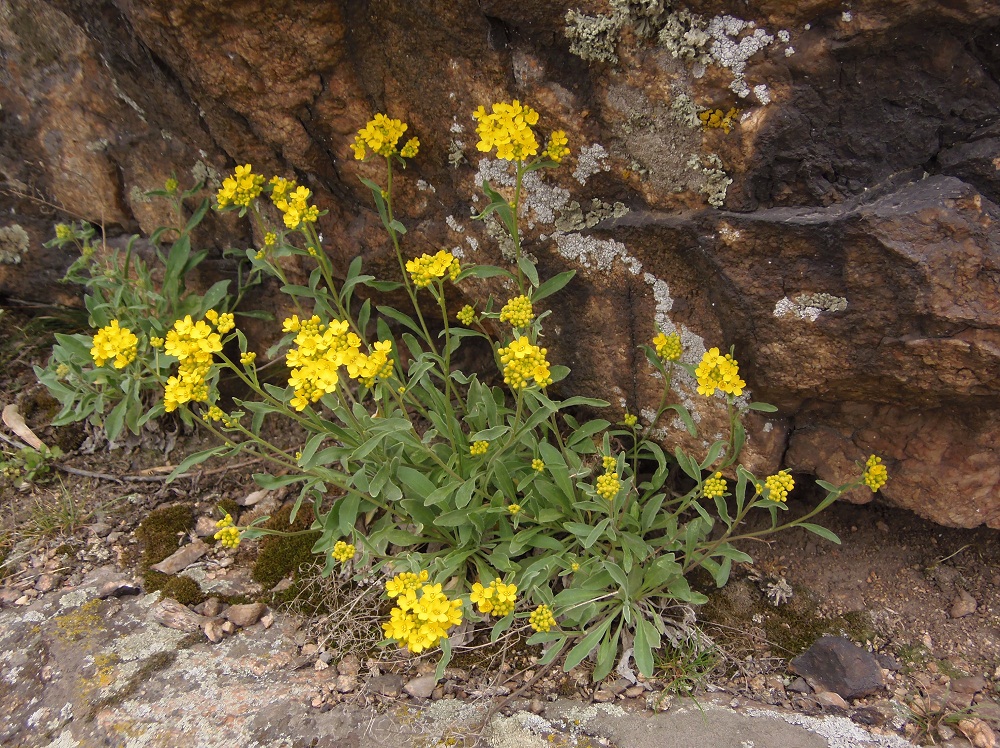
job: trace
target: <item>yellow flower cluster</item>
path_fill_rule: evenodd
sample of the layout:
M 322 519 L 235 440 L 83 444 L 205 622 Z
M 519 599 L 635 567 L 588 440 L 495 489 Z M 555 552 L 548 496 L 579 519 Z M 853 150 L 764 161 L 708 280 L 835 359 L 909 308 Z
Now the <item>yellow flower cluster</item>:
M 241 364 L 245 366 L 249 366 L 255 362 L 256 356 L 256 352 L 251 351 L 241 354 L 240 359 Z
M 214 534 L 214 538 L 219 541 L 222 546 L 232 548 L 238 547 L 240 540 L 240 530 L 234 526 L 234 520 L 228 512 L 223 519 L 215 523 L 219 530 Z
M 707 396 L 712 396 L 717 388 L 728 394 L 736 396 L 741 395 L 746 384 L 739 376 L 738 362 L 729 354 L 722 355 L 718 348 L 713 348 L 705 353 L 695 372 L 698 383 L 697 391 L 701 394 Z
M 174 193 L 178 188 L 179 184 L 177 179 L 173 177 L 166 179 L 164 185 L 165 191 L 170 193 Z
M 517 587 L 513 584 L 506 584 L 495 578 L 486 588 L 479 581 L 473 585 L 470 595 L 470 602 L 477 605 L 480 613 L 489 613 L 496 617 L 501 618 L 513 612 L 516 602 Z
M 711 109 L 700 112 L 698 116 L 703 125 L 707 128 L 711 128 L 722 129 L 727 135 L 734 125 L 740 111 L 735 108 L 730 108 L 727 112 L 720 109 Z
M 93 345 L 90 352 L 97 366 L 103 366 L 106 361 L 113 359 L 113 366 L 118 369 L 123 369 L 135 359 L 138 340 L 129 328 L 121 327 L 117 319 L 112 321 L 109 325 L 99 329 L 93 338 Z
M 535 317 L 530 299 L 526 296 L 520 295 L 509 300 L 505 306 L 501 310 L 499 318 L 501 322 L 506 322 L 515 328 L 520 328 L 527 327 Z
M 487 452 L 489 444 L 488 441 L 475 441 L 470 447 L 470 454 L 473 456 L 479 456 L 483 455 Z
M 597 493 L 607 500 L 612 501 L 619 492 L 621 485 L 619 478 L 615 472 L 607 472 L 597 477 L 596 486 Z
M 173 327 L 167 334 L 164 347 L 165 353 L 179 359 L 178 375 L 170 377 L 167 382 L 164 395 L 164 410 L 169 413 L 185 402 L 205 402 L 209 395 L 207 382 L 213 360 L 213 354 L 222 351 L 222 343 L 220 333 L 213 331 L 210 325 L 203 320 L 194 322 L 189 314 L 183 319 L 176 320 Z
M 515 516 L 521 512 L 522 507 L 519 504 L 513 503 L 508 505 L 507 509 L 510 514 Z
M 413 158 L 417 155 L 420 143 L 418 139 L 414 137 L 408 140 L 400 151 L 400 156 L 404 158 Z
M 345 563 L 353 559 L 356 554 L 356 549 L 355 545 L 346 543 L 345 541 L 337 541 L 334 546 L 331 554 L 334 559 L 340 563 Z
M 55 227 L 56 238 L 62 241 L 67 241 L 74 238 L 74 233 L 72 228 L 70 225 L 59 223 Z
M 381 156 L 388 157 L 396 153 L 396 147 L 399 140 L 409 127 L 399 119 L 392 119 L 378 112 L 357 134 L 352 148 L 356 159 L 361 160 L 365 158 L 368 149 Z M 415 156 L 419 142 L 414 138 L 407 142 L 403 150 L 407 152 L 399 154 L 408 158 Z
M 214 310 L 210 309 L 205 314 L 205 319 L 216 326 L 217 331 L 222 334 L 227 333 L 235 327 L 234 315 L 230 313 L 226 313 L 220 314 Z
M 266 232 L 264 238 L 264 243 L 265 247 L 270 247 L 275 245 L 277 241 L 277 235 L 273 232 Z
M 478 121 L 477 130 L 480 140 L 477 144 L 478 151 L 489 152 L 496 148 L 498 158 L 511 161 L 524 161 L 538 152 L 538 142 L 531 128 L 538 120 L 538 113 L 529 107 L 522 106 L 518 100 L 514 100 L 510 103 L 497 103 L 492 105 L 492 113 L 487 113 L 484 107 L 480 106 L 472 115 Z
M 390 619 L 382 625 L 387 638 L 395 641 L 415 654 L 432 647 L 448 636 L 448 628 L 462 622 L 462 601 L 449 599 L 442 591 L 440 584 L 426 584 L 427 572 L 423 570 L 420 575 L 404 572 L 386 583 L 386 591 L 390 598 L 396 598 L 397 605 L 390 612 Z
M 602 467 L 606 472 L 613 471 L 617 470 L 617 459 L 613 456 L 604 456 L 602 459 Z
M 532 629 L 537 632 L 548 632 L 555 624 L 555 619 L 551 609 L 547 604 L 541 604 L 529 615 L 529 622 Z
M 623 420 L 624 424 L 629 428 L 633 428 L 637 425 L 638 421 L 637 415 L 625 413 Z
M 231 205 L 245 207 L 249 207 L 250 203 L 259 195 L 263 188 L 264 182 L 264 177 L 253 173 L 251 164 L 235 167 L 234 175 L 226 178 L 216 197 L 219 209 Z
M 414 284 L 419 288 L 427 287 L 434 279 L 442 279 L 447 275 L 453 282 L 461 270 L 459 261 L 451 253 L 441 249 L 433 256 L 425 253 L 421 257 L 406 261 L 406 269 L 410 274 Z
M 471 326 L 475 319 L 475 309 L 470 305 L 466 305 L 457 313 L 456 318 L 464 325 Z
M 721 472 L 717 472 L 705 480 L 703 486 L 703 497 L 710 498 L 722 497 L 727 491 L 727 481 L 723 477 Z
M 543 472 L 545 468 L 545 464 L 542 459 L 534 458 L 531 464 L 532 468 L 538 472 Z
M 875 493 L 888 481 L 888 475 L 886 467 L 882 463 L 882 458 L 878 457 L 873 454 L 867 459 L 863 475 L 863 482 Z
M 660 332 L 652 341 L 657 354 L 662 359 L 668 361 L 675 361 L 679 360 L 682 354 L 682 346 L 679 336 L 675 333 L 668 335 Z
M 560 163 L 562 159 L 569 155 L 568 140 L 564 131 L 558 130 L 552 132 L 545 150 L 545 155 L 554 162 Z
M 319 209 L 314 205 L 309 205 L 308 201 L 312 194 L 308 188 L 298 185 L 294 181 L 276 176 L 270 180 L 272 202 L 283 215 L 283 222 L 288 229 L 295 229 L 306 223 L 315 223 L 319 215 Z M 268 247 L 267 238 L 266 234 L 265 243 Z
M 503 368 L 504 380 L 513 390 L 521 389 L 529 385 L 529 379 L 533 379 L 538 386 L 545 387 L 552 382 L 549 365 L 546 359 L 547 349 L 531 344 L 527 337 L 522 337 L 514 340 L 505 348 L 499 348 L 498 353 Z
M 164 338 L 155 336 L 150 337 L 150 344 L 153 348 L 158 349 L 164 347 Z
M 297 333 L 293 347 L 285 357 L 291 372 L 288 380 L 295 392 L 290 404 L 297 410 L 303 410 L 309 403 L 319 401 L 324 394 L 335 392 L 339 382 L 339 368 L 345 365 L 349 377 L 360 381 L 368 388 L 378 379 L 391 375 L 394 360 L 389 357 L 391 341 L 378 341 L 368 355 L 360 351 L 361 339 L 349 329 L 348 321 L 333 320 L 327 326 L 314 314 L 310 319 L 301 321 L 294 315 L 283 322 L 283 331 Z
M 772 501 L 779 502 L 786 502 L 788 494 L 794 487 L 794 480 L 787 470 L 783 470 L 765 479 L 764 487 L 769 490 L 769 497 Z

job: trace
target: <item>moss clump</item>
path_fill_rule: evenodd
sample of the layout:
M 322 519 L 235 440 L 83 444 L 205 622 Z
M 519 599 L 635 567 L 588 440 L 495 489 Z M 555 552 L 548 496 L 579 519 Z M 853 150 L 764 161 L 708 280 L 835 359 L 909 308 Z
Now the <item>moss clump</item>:
M 287 576 L 295 574 L 302 565 L 310 563 L 314 558 L 312 548 L 321 533 L 317 531 L 291 536 L 265 536 L 260 545 L 260 551 L 252 572 L 253 579 L 267 589 L 272 588 Z M 314 516 L 311 507 L 302 507 L 294 522 L 290 523 L 292 506 L 285 506 L 280 509 L 264 524 L 265 528 L 285 532 L 293 532 L 306 530 L 311 526 Z
M 218 506 L 221 511 L 235 517 L 239 516 L 240 510 L 239 505 L 232 499 L 223 499 L 218 502 Z
M 160 591 L 162 597 L 171 598 L 184 605 L 195 605 L 206 599 L 206 595 L 195 580 L 184 576 L 173 576 L 150 570 L 147 570 L 144 575 L 145 591 L 150 592 Z
M 185 503 L 152 511 L 140 524 L 134 533 L 143 546 L 140 566 L 145 571 L 174 553 L 178 548 L 178 537 L 192 529 L 194 525 L 193 508 Z
M 817 639 L 826 634 L 843 635 L 857 642 L 863 642 L 873 637 L 874 633 L 870 617 L 865 612 L 852 612 L 831 618 L 823 617 L 816 601 L 807 590 L 796 588 L 790 602 L 777 607 L 770 605 L 764 595 L 747 580 L 737 580 L 711 595 L 709 601 L 699 610 L 699 617 L 703 622 L 718 624 L 721 630 L 720 640 L 725 644 L 728 637 L 735 635 L 738 641 L 727 642 L 744 648 L 748 644 L 740 632 L 744 632 L 751 621 L 759 622 L 768 644 L 789 658 L 796 656 L 810 647 Z

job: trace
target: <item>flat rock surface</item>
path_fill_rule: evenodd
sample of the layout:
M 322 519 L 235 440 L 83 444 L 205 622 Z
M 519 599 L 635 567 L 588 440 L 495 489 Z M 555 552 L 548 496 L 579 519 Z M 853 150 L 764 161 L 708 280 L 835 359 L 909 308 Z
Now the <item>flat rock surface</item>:
M 472 736 L 479 729 L 491 701 L 465 702 L 449 699 L 413 706 L 403 702 L 389 702 L 380 709 L 340 704 L 324 711 L 310 707 L 311 695 L 333 684 L 329 671 L 293 668 L 297 647 L 279 626 L 240 633 L 211 645 L 200 632 L 190 634 L 162 626 L 151 619 L 159 594 L 101 600 L 97 579 L 69 591 L 51 594 L 24 608 L 0 611 L 0 703 L 5 704 L 0 726 L 0 745 L 69 747 L 107 745 L 145 746 L 182 745 L 228 748 L 282 745 L 348 746 L 421 746 L 447 735 Z M 698 703 L 678 701 L 668 712 L 655 714 L 636 707 L 627 711 L 615 704 L 590 705 L 563 700 L 545 704 L 541 715 L 523 711 L 493 718 L 482 734 L 491 748 L 546 746 L 583 735 L 604 739 L 607 744 L 632 748 L 752 745 L 756 748 L 895 748 L 910 745 L 899 738 L 875 737 L 842 717 L 821 719 L 760 708 L 734 709 L 706 698 Z

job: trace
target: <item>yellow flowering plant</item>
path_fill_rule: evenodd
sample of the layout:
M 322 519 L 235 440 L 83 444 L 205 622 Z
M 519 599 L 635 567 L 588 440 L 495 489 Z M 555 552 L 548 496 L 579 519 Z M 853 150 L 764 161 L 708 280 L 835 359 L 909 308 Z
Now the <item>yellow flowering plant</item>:
M 278 175 L 268 179 L 242 164 L 222 183 L 214 207 L 251 220 L 263 246 L 244 252 L 253 273 L 276 277 L 295 310 L 281 324 L 282 339 L 269 351 L 254 351 L 230 315 L 203 303 L 135 332 L 136 344 L 122 332 L 130 317 L 93 343 L 103 361 L 135 367 L 152 358 L 164 393 L 149 414 L 176 410 L 217 436 L 219 445 L 190 456 L 175 469 L 175 476 L 214 456 L 252 455 L 272 468 L 253 475 L 262 488 L 298 487 L 291 518 L 309 501 L 320 536 L 312 549 L 326 559 L 326 573 L 383 573 L 392 611 L 382 626 L 386 641 L 419 653 L 441 649 L 440 672 L 450 659 L 452 629 L 467 620 L 489 623 L 493 640 L 513 629 L 532 632 L 528 643 L 544 645 L 543 666 L 564 652 L 567 671 L 595 652 L 594 679 L 608 676 L 628 640 L 640 673 L 652 674 L 654 653 L 669 632 L 663 616 L 672 604 L 704 602 L 685 577 L 698 566 L 723 586 L 734 562 L 749 561 L 738 542 L 797 526 L 835 540 L 830 532 L 807 521 L 845 491 L 864 484 L 875 491 L 886 481 L 886 468 L 873 457 L 855 481 L 839 487 L 821 483 L 829 497 L 805 516 L 781 523 L 793 482 L 787 472 L 759 480 L 737 462 L 745 440 L 741 417 L 747 410 L 772 411 L 771 405 L 747 402 L 734 351 L 709 350 L 696 366 L 684 361 L 680 337 L 659 331 L 643 351 L 664 382 L 660 402 L 649 420 L 625 413 L 623 427 L 593 414 L 610 407 L 606 401 L 560 393 L 568 368 L 551 359 L 545 343 L 546 299 L 572 281 L 574 270 L 543 280 L 522 243 L 519 227 L 526 173 L 556 167 L 571 154 L 565 132 L 553 131 L 544 146 L 536 131 L 539 113 L 515 100 L 475 111 L 480 151 L 511 163 L 515 188 L 506 196 L 484 182 L 488 204 L 479 217 L 498 216 L 514 247 L 512 267 L 467 264 L 445 249 L 403 250 L 406 228 L 394 214 L 393 173 L 419 154 L 419 140 L 402 141 L 408 125 L 380 113 L 360 129 L 350 148 L 369 176 L 363 177 L 398 263 L 399 276 L 385 281 L 363 273 L 361 257 L 338 269 L 324 251 L 316 223 L 323 214 L 310 190 Z M 686 370 L 706 398 L 723 396 L 732 428 L 698 460 L 676 447 L 670 453 L 651 435 L 669 411 L 694 435 L 697 427 L 685 407 L 671 399 L 673 376 Z M 482 373 L 458 370 L 456 352 L 470 339 L 492 351 L 493 369 Z M 269 442 L 262 430 L 265 418 L 288 418 L 305 433 L 302 442 L 288 448 Z M 262 528 L 265 516 L 242 528 L 228 515 L 219 526 L 218 539 L 230 547 L 272 531 Z M 474 292 L 475 281 L 496 278 L 510 291 L 502 298 L 453 302 Z M 243 383 L 246 393 L 224 409 L 215 384 L 223 371 Z M 285 269 L 292 256 L 312 267 L 305 285 L 290 284 Z M 259 367 L 284 357 L 286 382 L 263 379 Z M 770 528 L 740 532 L 751 511 L 770 512 Z M 385 291 L 400 291 L 409 304 L 404 310 L 372 300 Z
M 175 178 L 169 178 L 164 189 L 147 192 L 149 197 L 168 200 L 176 223 L 156 230 L 145 243 L 132 235 L 123 251 L 105 241 L 103 234 L 86 221 L 55 226 L 55 238 L 45 246 L 73 248 L 80 253 L 63 280 L 84 286 L 84 302 L 94 334 L 57 334 L 48 366 L 35 368 L 35 374 L 62 406 L 52 423 L 59 425 L 86 419 L 102 427 L 113 442 L 125 427 L 136 434 L 149 419 L 161 416 L 165 409 L 160 397 L 173 359 L 163 343 L 176 320 L 234 306 L 241 295 L 259 279 L 255 272 L 244 276 L 242 267 L 237 281 L 238 297 L 229 296 L 230 280 L 217 281 L 202 295 L 187 290 L 184 279 L 206 258 L 207 252 L 192 249 L 192 235 L 211 206 L 200 184 L 181 191 Z M 151 253 L 163 269 L 155 274 L 147 259 Z M 235 199 L 248 199 L 235 183 L 230 187 Z M 151 252 L 139 251 L 144 244 Z

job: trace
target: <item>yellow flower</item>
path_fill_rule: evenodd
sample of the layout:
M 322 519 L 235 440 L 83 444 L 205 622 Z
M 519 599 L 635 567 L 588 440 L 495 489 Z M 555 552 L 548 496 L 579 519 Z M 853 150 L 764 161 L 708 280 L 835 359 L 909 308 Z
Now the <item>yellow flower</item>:
M 234 315 L 231 313 L 224 313 L 219 316 L 216 325 L 218 331 L 223 334 L 227 333 L 235 327 Z
M 308 205 L 308 200 L 312 195 L 311 191 L 301 185 L 293 188 L 294 183 L 280 178 L 274 178 L 279 180 L 272 190 L 271 197 L 273 204 L 283 213 L 283 222 L 288 229 L 295 229 L 306 223 L 315 223 L 320 215 L 317 207 Z
M 266 252 L 264 249 L 260 249 L 254 255 L 255 259 L 260 260 L 264 260 L 266 257 Z
M 300 328 L 300 321 L 297 315 L 292 315 L 291 317 L 287 318 L 283 321 L 282 332 L 298 332 Z
M 580 568 L 580 564 L 575 561 L 570 564 L 570 570 L 573 572 L 577 572 Z
M 256 353 L 251 351 L 241 354 L 240 359 L 241 365 L 248 366 L 253 364 L 256 358 Z
M 425 584 L 428 572 L 422 571 L 420 575 L 410 574 L 405 584 L 389 587 L 395 580 L 386 583 L 390 598 L 396 598 L 397 604 L 390 612 L 389 621 L 383 623 L 383 630 L 387 638 L 398 642 L 400 647 L 404 647 L 417 654 L 436 645 L 447 636 L 449 628 L 462 622 L 462 600 L 451 600 L 442 592 L 440 584 Z
M 353 544 L 349 544 L 344 541 L 337 541 L 335 544 L 331 554 L 334 559 L 340 563 L 345 563 L 350 560 L 353 559 L 356 554 L 356 548 Z
M 470 602 L 478 606 L 479 612 L 492 614 L 496 617 L 501 618 L 511 613 L 515 607 L 517 587 L 513 584 L 505 584 L 498 579 L 494 579 L 487 587 L 478 582 L 473 585 L 470 594 Z
M 545 467 L 545 463 L 540 459 L 537 458 L 533 459 L 531 464 L 532 468 L 538 472 L 544 471 Z
M 120 327 L 118 320 L 112 320 L 109 325 L 99 329 L 93 339 L 93 345 L 90 352 L 97 366 L 103 366 L 109 359 L 114 359 L 113 366 L 118 369 L 123 369 L 135 359 L 138 338 L 127 328 Z
M 888 481 L 888 475 L 886 467 L 882 463 L 882 459 L 873 454 L 867 459 L 863 475 L 863 482 L 875 493 Z
M 602 459 L 602 463 L 603 469 L 607 472 L 615 472 L 617 469 L 617 459 L 613 456 L 604 456 Z
M 293 347 L 286 353 L 286 364 L 291 370 L 288 380 L 295 393 L 290 403 L 296 410 L 303 410 L 308 404 L 319 401 L 324 395 L 335 391 L 339 383 L 339 368 L 344 365 L 358 377 L 380 376 L 382 371 L 380 367 L 391 363 L 389 359 L 373 358 L 360 353 L 361 339 L 349 329 L 349 323 L 342 320 L 332 320 L 329 325 L 323 324 L 317 315 L 313 315 L 309 320 L 301 321 L 296 317 L 285 320 L 285 329 L 297 329 Z M 376 353 L 380 356 L 385 353 L 376 343 Z
M 636 426 L 638 419 L 636 415 L 626 413 L 623 419 L 624 423 L 627 427 L 632 428 Z
M 612 501 L 618 493 L 621 486 L 621 482 L 615 473 L 606 473 L 597 477 L 596 486 L 597 493 L 607 500 Z
M 532 345 L 526 336 L 514 340 L 505 348 L 500 348 L 497 352 L 503 367 L 504 381 L 514 390 L 521 389 L 529 385 L 529 379 L 533 379 L 540 387 L 545 387 L 552 382 L 549 365 L 546 359 L 547 349 Z
M 204 316 L 211 324 L 216 324 L 219 318 L 218 312 L 213 309 L 208 309 L 210 310 L 206 311 Z
M 564 131 L 558 130 L 552 132 L 545 150 L 545 155 L 554 162 L 558 163 L 570 153 L 570 149 L 567 146 L 568 140 Z
M 509 323 L 513 328 L 522 328 L 528 326 L 535 317 L 530 299 L 526 296 L 522 295 L 510 299 L 502 309 L 499 317 L 500 321 Z
M 425 253 L 421 257 L 406 261 L 406 269 L 410 274 L 415 286 L 419 288 L 427 287 L 434 279 L 442 279 L 447 275 L 453 282 L 460 272 L 460 263 L 451 253 L 441 249 L 433 256 Z
M 215 523 L 216 528 L 223 528 L 235 525 L 234 524 L 234 521 L 232 516 L 227 512 L 223 518 Z
M 727 481 L 723 477 L 721 472 L 716 472 L 715 474 L 704 481 L 703 488 L 703 496 L 710 498 L 721 497 L 727 492 Z
M 676 333 L 667 335 L 661 332 L 652 340 L 657 354 L 662 360 L 673 361 L 679 360 L 682 354 L 682 348 L 679 336 Z
M 178 187 L 178 179 L 171 177 L 166 180 L 165 185 L 165 191 L 170 193 L 174 193 Z
M 787 470 L 783 470 L 766 478 L 764 483 L 764 487 L 769 490 L 768 498 L 773 501 L 778 502 L 786 502 L 788 494 L 794 487 L 794 480 Z
M 701 394 L 707 396 L 712 396 L 717 388 L 730 395 L 738 396 L 742 394 L 745 383 L 739 376 L 738 362 L 729 354 L 721 355 L 718 348 L 713 348 L 705 353 L 695 372 L 698 383 L 697 391 Z
M 188 314 L 184 319 L 177 320 L 167 334 L 164 345 L 164 350 L 167 355 L 175 356 L 179 361 L 178 374 L 169 378 L 165 387 L 164 398 L 164 410 L 169 413 L 185 402 L 203 402 L 208 400 L 208 379 L 213 361 L 213 354 L 222 351 L 221 337 L 203 319 L 195 323 Z M 213 313 L 211 309 L 205 316 L 210 318 Z
M 548 632 L 555 624 L 554 616 L 550 607 L 545 604 L 541 604 L 529 615 L 529 622 L 532 629 L 537 632 Z
M 469 305 L 466 305 L 457 313 L 456 317 L 458 321 L 467 326 L 471 326 L 475 319 L 475 311 L 473 307 Z
M 56 238 L 61 241 L 66 241 L 74 239 L 74 231 L 70 225 L 59 223 L 55 227 Z
M 509 103 L 497 103 L 492 105 L 492 113 L 487 113 L 481 105 L 472 116 L 478 121 L 477 134 L 481 137 L 476 148 L 482 152 L 489 152 L 496 148 L 497 157 L 503 160 L 524 161 L 538 152 L 538 143 L 531 127 L 537 123 L 538 113 L 527 106 L 522 106 L 517 99 Z
M 219 209 L 231 205 L 236 206 L 249 207 L 250 203 L 259 195 L 263 188 L 264 176 L 253 174 L 251 164 L 235 167 L 234 175 L 226 178 L 216 197 Z
M 391 599 L 396 597 L 409 591 L 414 591 L 420 588 L 422 584 L 428 581 L 429 575 L 426 570 L 422 570 L 419 574 L 410 572 L 402 572 L 396 575 L 385 583 L 386 591 L 388 595 Z
M 352 147 L 356 159 L 361 160 L 365 158 L 368 149 L 381 156 L 388 157 L 397 152 L 396 147 L 399 140 L 409 127 L 399 119 L 392 119 L 383 114 L 379 113 L 358 132 Z M 403 149 L 408 153 L 412 151 L 412 155 L 400 154 L 408 158 L 415 156 L 419 142 L 414 138 L 407 142 Z
M 488 441 L 477 441 L 470 446 L 470 454 L 474 456 L 480 456 L 486 453 L 489 445 Z
M 513 503 L 507 506 L 508 511 L 511 515 L 515 516 L 521 512 L 522 507 L 519 504 Z

